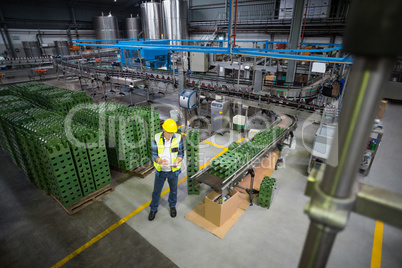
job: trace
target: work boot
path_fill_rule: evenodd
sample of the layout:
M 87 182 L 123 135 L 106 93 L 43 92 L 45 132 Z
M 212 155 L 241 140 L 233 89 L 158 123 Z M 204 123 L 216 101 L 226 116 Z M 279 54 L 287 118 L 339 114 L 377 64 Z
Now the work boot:
M 174 207 L 170 207 L 170 215 L 172 218 L 176 217 L 177 213 L 176 208 Z
M 150 220 L 148 221 L 153 221 L 157 212 L 158 211 L 152 211 L 151 209 L 148 219 Z

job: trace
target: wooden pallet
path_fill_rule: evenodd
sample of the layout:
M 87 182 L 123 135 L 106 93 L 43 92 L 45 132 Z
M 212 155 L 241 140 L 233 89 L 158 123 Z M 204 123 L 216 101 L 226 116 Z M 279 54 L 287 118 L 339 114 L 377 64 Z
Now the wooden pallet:
M 71 215 L 81 210 L 89 205 L 93 203 L 102 197 L 108 194 L 114 190 L 113 186 L 109 184 L 109 185 L 106 186 L 92 193 L 91 193 L 75 203 L 67 207 L 64 207 L 58 199 L 52 195 L 51 196 L 65 209 L 67 213 Z
M 140 165 L 132 169 L 128 170 L 121 169 L 113 166 L 111 166 L 112 169 L 120 171 L 126 173 L 128 173 L 137 177 L 144 178 L 148 175 L 153 172 L 154 168 L 153 162 L 151 161 L 143 165 Z

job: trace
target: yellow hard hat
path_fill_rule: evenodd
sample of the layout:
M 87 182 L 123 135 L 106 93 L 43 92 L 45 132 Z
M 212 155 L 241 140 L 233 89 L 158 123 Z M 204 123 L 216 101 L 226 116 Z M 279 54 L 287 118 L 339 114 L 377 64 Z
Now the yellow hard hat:
M 163 124 L 162 123 L 162 128 L 167 132 L 173 133 L 177 132 L 177 125 L 175 121 L 173 119 L 169 118 L 170 119 L 165 120 Z

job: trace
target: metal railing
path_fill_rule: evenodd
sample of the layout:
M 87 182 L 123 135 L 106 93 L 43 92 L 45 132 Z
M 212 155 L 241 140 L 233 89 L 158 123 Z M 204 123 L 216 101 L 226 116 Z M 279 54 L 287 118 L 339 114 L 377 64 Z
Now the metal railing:
M 222 25 L 227 23 L 227 14 L 223 12 L 221 12 L 217 14 L 217 15 L 213 21 L 213 22 L 206 31 L 207 33 L 212 32 L 212 34 L 206 34 L 199 39 L 209 41 L 211 40 L 215 40 L 216 36 L 217 36 L 218 28 L 219 25 Z M 205 45 L 205 46 L 209 44 L 209 42 L 207 42 L 203 44 Z

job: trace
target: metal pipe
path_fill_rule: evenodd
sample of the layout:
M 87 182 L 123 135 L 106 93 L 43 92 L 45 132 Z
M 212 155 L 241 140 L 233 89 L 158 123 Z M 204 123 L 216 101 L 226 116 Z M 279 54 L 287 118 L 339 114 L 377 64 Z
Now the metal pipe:
M 342 204 L 352 204 L 355 199 L 355 193 L 352 193 L 361 158 L 377 110 L 372 107 L 378 107 L 382 94 L 383 84 L 391 70 L 393 61 L 387 58 L 368 58 L 356 57 L 351 73 L 351 80 L 350 87 L 354 90 L 348 90 L 338 124 L 339 137 L 334 139 L 324 174 L 323 179 L 315 189 L 315 196 L 307 209 L 311 221 L 303 252 L 300 260 L 299 267 L 325 267 L 337 233 L 346 226 L 351 207 L 342 207 Z
M 16 56 L 14 46 L 12 42 L 12 40 L 9 33 L 7 26 L 4 23 L 4 33 L 8 41 L 10 49 L 11 55 L 11 57 L 15 58 Z
M 228 0 L 225 0 L 225 4 L 224 2 L 225 7 L 225 11 L 226 19 L 228 19 Z M 190 6 L 190 10 L 192 7 L 193 6 Z M 212 4 L 210 5 L 214 5 L 216 4 Z
M 238 4 L 238 0 L 236 0 L 235 8 L 235 12 L 234 25 L 234 40 L 233 45 L 235 48 L 236 38 L 236 34 L 237 18 L 237 12 Z
M 71 6 L 70 10 L 72 18 L 73 25 L 77 26 L 75 25 L 77 25 L 75 15 L 74 8 L 72 7 Z
M 345 90 L 348 82 L 350 71 L 350 70 L 349 68 L 346 74 L 345 81 L 345 82 L 343 86 L 343 88 L 342 93 L 340 97 L 340 101 L 339 104 L 342 105 L 343 101 L 343 97 L 345 94 Z
M 239 91 L 240 77 L 241 65 L 242 57 L 240 56 L 238 64 L 238 71 L 237 84 L 238 88 L 237 88 Z
M 309 3 L 309 0 L 307 0 L 305 12 L 304 16 L 304 20 L 303 25 L 301 38 L 300 47 L 301 49 L 303 42 L 304 38 L 304 34 L 306 21 L 307 12 Z
M 6 39 L 3 33 L 3 29 L 4 28 L 0 27 L 0 34 L 2 37 L 2 39 L 5 45 L 6 50 L 9 51 L 10 51 L 7 40 Z
M 388 76 L 392 68 L 392 60 L 384 58 L 367 58 L 356 57 L 351 73 L 350 82 L 350 88 L 353 89 L 346 92 L 345 103 L 341 112 L 338 129 L 339 133 L 338 141 L 339 147 L 339 154 L 336 149 L 332 149 L 329 157 L 330 163 L 335 161 L 339 162 L 339 166 L 327 166 L 321 187 L 324 192 L 334 197 L 343 198 L 350 196 L 354 182 L 354 178 L 358 170 L 360 162 L 370 130 L 372 126 L 382 93 L 384 78 Z
M 233 4 L 233 0 L 230 0 L 229 12 L 228 25 L 228 49 L 230 52 L 231 54 L 232 48 L 231 38 L 232 30 L 232 12 Z
M 4 33 L 4 34 L 8 42 L 9 49 L 7 50 L 11 53 L 11 57 L 13 58 L 17 57 L 16 56 L 13 44 L 11 39 L 10 36 L 6 22 L 4 17 L 3 14 L 2 10 L 0 8 L 0 21 L 2 25 L 3 23 L 2 29 L 3 27 Z M 6 46 L 7 48 L 7 45 L 5 41 Z M 3 38 L 4 40 L 4 37 Z
M 334 242 L 336 237 L 336 232 L 322 224 L 311 222 L 309 228 L 307 238 L 304 245 L 304 250 L 301 259 L 299 263 L 299 267 L 325 267 Z

